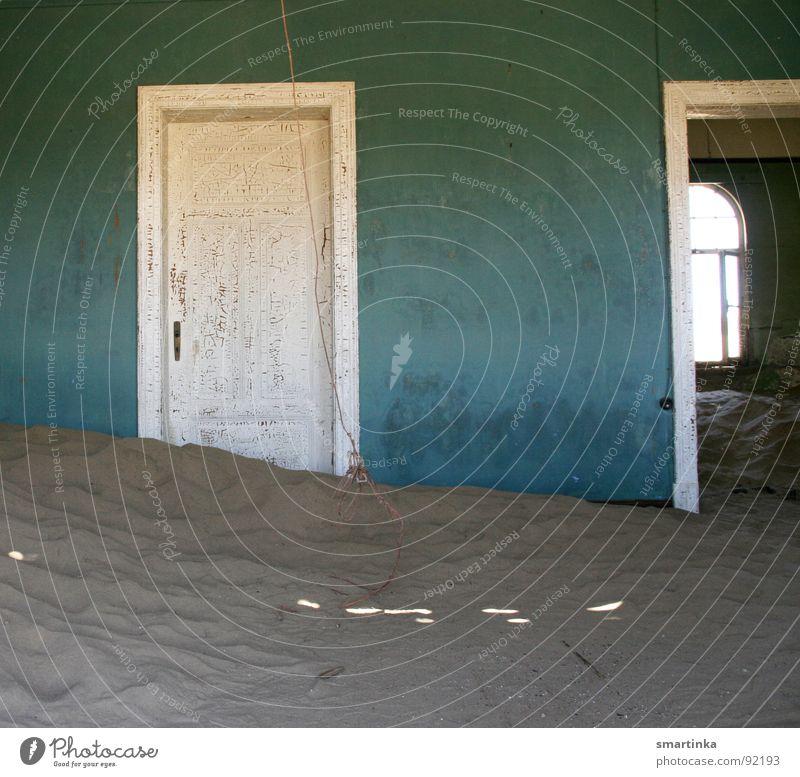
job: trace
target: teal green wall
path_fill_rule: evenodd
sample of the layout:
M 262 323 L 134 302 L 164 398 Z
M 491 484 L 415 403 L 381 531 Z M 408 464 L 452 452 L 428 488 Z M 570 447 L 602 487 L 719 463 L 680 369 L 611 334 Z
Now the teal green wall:
M 299 79 L 357 82 L 360 270 L 362 447 L 366 459 L 400 458 L 395 467 L 375 469 L 378 479 L 399 482 L 462 483 L 623 499 L 636 499 L 671 440 L 672 418 L 656 401 L 670 392 L 665 194 L 652 163 L 663 156 L 660 84 L 664 78 L 705 78 L 678 43 L 684 36 L 724 78 L 779 78 L 800 76 L 798 36 L 780 10 L 762 2 L 702 3 L 577 0 L 550 5 L 519 0 L 374 2 L 341 1 L 318 4 L 288 2 L 293 38 L 367 21 L 392 20 L 392 28 L 307 43 L 296 48 Z M 251 66 L 248 60 L 282 45 L 277 1 L 222 3 L 209 1 L 108 3 L 1 3 L 0 227 L 17 225 L 2 277 L 0 419 L 18 423 L 44 423 L 51 406 L 58 425 L 136 434 L 136 122 L 133 87 L 96 119 L 87 112 L 96 95 L 105 99 L 152 50 L 158 55 L 138 84 L 277 81 L 288 77 L 285 55 Z M 613 168 L 555 117 L 563 105 L 580 114 L 573 126 L 596 138 L 629 172 Z M 86 313 L 85 385 L 75 386 L 81 295 L 88 275 L 94 279 Z M 406 331 L 413 337 L 411 357 L 391 392 L 389 379 L 393 346 Z M 458 108 L 468 119 L 401 119 L 400 108 Z M 529 203 L 553 231 L 548 235 L 518 207 L 499 196 L 501 186 Z M 633 427 L 614 445 L 645 376 L 652 376 Z M 475 112 L 520 125 L 528 131 L 514 136 L 471 119 Z M 645 494 L 654 499 L 669 497 L 671 460 Z M 534 373 L 540 379 L 515 430 L 511 418 Z M 498 186 L 495 193 L 452 181 L 453 172 Z M 555 365 L 535 366 L 548 345 L 560 349 Z M 55 342 L 52 393 L 48 398 L 48 342 Z M 26 205 L 13 216 L 17 192 L 29 186 Z M 618 452 L 600 475 L 597 468 L 612 445 Z M 798 3 L 780 4 L 798 26 Z

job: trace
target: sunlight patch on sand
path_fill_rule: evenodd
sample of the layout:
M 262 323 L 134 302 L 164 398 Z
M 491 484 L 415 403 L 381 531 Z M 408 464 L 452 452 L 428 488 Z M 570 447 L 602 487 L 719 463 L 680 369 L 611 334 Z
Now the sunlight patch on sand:
M 587 611 L 592 612 L 604 612 L 613 611 L 617 609 L 623 605 L 623 601 L 615 601 L 617 602 L 606 603 L 608 604 L 599 605 L 587 608 Z

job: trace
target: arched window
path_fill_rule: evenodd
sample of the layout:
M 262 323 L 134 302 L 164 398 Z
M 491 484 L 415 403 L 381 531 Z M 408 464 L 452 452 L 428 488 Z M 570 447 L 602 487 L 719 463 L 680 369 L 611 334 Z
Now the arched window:
M 722 188 L 714 185 L 692 184 L 689 189 L 690 221 L 690 236 L 692 255 L 692 280 L 695 362 L 727 363 L 742 356 L 744 339 L 741 327 L 741 306 L 740 273 L 745 240 L 744 223 L 738 203 Z

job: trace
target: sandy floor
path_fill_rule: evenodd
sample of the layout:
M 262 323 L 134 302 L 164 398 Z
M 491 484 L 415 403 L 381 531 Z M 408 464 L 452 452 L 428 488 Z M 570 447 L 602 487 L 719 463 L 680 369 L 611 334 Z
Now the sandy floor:
M 755 491 L 762 487 L 766 492 L 786 494 L 800 485 L 797 480 L 800 463 L 800 390 L 794 388 L 788 395 L 779 397 L 724 390 L 699 393 L 697 408 L 699 438 L 701 443 L 700 476 L 702 483 L 710 490 L 737 488 L 742 493 Z
M 398 580 L 364 606 L 379 613 L 349 614 L 342 607 L 361 591 L 344 580 L 367 584 L 382 580 L 391 566 L 397 533 L 373 500 L 364 500 L 350 524 L 337 523 L 334 479 L 278 470 L 220 451 L 61 430 L 49 441 L 46 429 L 0 426 L 0 467 L 3 502 L 0 508 L 0 724 L 29 726 L 142 725 L 182 726 L 365 725 L 606 725 L 799 725 L 800 585 L 798 578 L 798 503 L 756 488 L 729 498 L 707 491 L 702 516 L 642 507 L 599 506 L 564 497 L 522 496 L 471 489 L 412 488 L 392 495 L 408 524 Z M 620 601 L 620 608 L 593 613 L 586 608 Z M 486 607 L 519 612 L 486 614 Z

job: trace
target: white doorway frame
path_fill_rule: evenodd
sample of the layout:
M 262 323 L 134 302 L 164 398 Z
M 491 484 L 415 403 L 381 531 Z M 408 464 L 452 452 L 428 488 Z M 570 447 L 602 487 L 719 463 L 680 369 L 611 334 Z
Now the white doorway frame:
M 214 123 L 243 119 L 292 117 L 296 105 L 301 118 L 324 118 L 329 121 L 331 136 L 331 176 L 333 296 L 333 341 L 327 345 L 333 364 L 334 380 L 343 418 L 335 406 L 333 438 L 333 473 L 343 475 L 349 464 L 350 443 L 342 427 L 342 421 L 359 445 L 359 397 L 356 196 L 355 87 L 353 82 L 298 82 L 295 94 L 291 83 L 142 86 L 138 88 L 138 302 L 138 436 L 166 440 L 164 417 L 169 342 L 165 310 L 168 264 L 164 255 L 166 200 L 166 128 L 170 121 L 203 121 Z
M 689 157 L 687 135 L 689 119 L 736 119 L 742 122 L 757 118 L 800 118 L 800 80 L 751 80 L 747 81 L 696 81 L 668 82 L 664 84 L 664 107 L 671 291 L 675 477 L 673 487 L 673 506 L 692 512 L 699 512 L 699 487 L 697 451 L 694 344 L 692 324 L 691 256 L 689 236 Z

